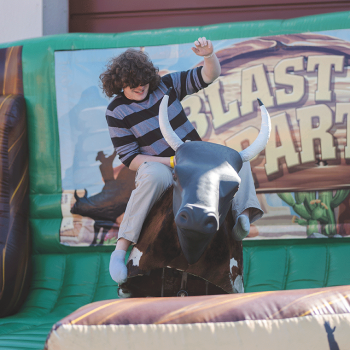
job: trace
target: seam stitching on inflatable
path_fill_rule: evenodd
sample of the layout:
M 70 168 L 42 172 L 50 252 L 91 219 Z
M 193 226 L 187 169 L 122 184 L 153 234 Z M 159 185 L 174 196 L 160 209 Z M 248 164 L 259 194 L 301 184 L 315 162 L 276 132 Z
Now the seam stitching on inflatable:
M 328 283 L 329 272 L 330 266 L 330 251 L 329 253 L 330 248 L 328 244 L 326 247 L 326 258 L 325 275 L 323 285 L 323 287 L 326 287 Z
M 96 275 L 96 280 L 93 293 L 92 294 L 92 298 L 90 302 L 90 303 L 94 301 L 98 285 L 99 285 L 101 272 L 101 255 L 102 254 L 98 253 L 99 260 L 98 261 L 98 265 L 96 270 L 97 276 Z
M 20 292 L 17 297 L 15 303 L 15 305 L 20 305 L 21 303 L 22 297 L 22 293 L 24 286 L 25 288 L 25 283 L 28 277 L 27 274 L 27 270 L 29 269 L 30 257 L 30 251 L 29 253 L 28 249 L 26 253 L 29 255 L 28 260 L 25 261 L 25 270 L 22 275 L 22 279 L 21 283 Z M 27 238 L 26 243 L 28 245 L 30 245 L 30 238 L 28 234 L 26 237 Z
M 287 281 L 289 269 L 290 259 L 290 247 L 288 246 L 284 248 L 286 256 L 285 259 L 285 269 L 283 277 L 282 286 L 281 290 L 286 290 L 287 285 Z
M 67 257 L 65 254 L 64 258 L 63 269 L 64 269 L 63 273 L 61 287 L 60 285 L 59 292 L 57 294 L 57 298 L 54 305 L 50 311 L 47 313 L 50 313 L 55 309 L 58 302 L 60 298 L 60 294 L 62 293 L 63 286 L 64 284 L 67 267 Z

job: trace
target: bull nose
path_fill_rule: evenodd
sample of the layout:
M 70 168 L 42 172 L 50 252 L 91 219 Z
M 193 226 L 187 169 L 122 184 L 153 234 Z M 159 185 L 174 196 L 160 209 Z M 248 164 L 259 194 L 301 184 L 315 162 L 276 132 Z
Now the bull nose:
M 180 228 L 188 230 L 192 230 L 197 231 L 208 234 L 214 234 L 218 229 L 218 221 L 216 217 L 215 213 L 205 211 L 203 208 L 193 207 L 186 207 L 181 209 L 176 216 L 175 221 L 176 225 Z
M 179 212 L 176 217 L 176 219 L 175 221 L 177 225 L 181 227 L 182 226 L 188 225 L 189 222 L 190 224 L 191 218 L 191 214 L 190 214 L 188 209 L 186 208 L 182 209 L 184 210 L 179 211 Z
M 218 222 L 217 221 L 215 216 L 210 216 L 205 220 L 204 225 L 204 227 L 208 234 L 209 233 L 213 233 L 217 231 Z

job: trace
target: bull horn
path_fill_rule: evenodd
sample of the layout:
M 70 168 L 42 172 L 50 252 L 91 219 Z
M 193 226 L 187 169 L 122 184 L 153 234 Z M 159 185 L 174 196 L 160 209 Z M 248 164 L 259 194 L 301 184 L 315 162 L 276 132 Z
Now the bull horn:
M 76 190 L 74 192 L 74 197 L 76 200 L 77 201 L 81 200 L 80 199 L 85 197 L 86 199 L 87 195 L 87 191 L 88 190 L 84 189 L 85 192 L 83 197 L 79 197 Z
M 169 121 L 168 116 L 167 108 L 168 108 L 169 95 L 172 89 L 172 87 L 170 87 L 164 96 L 161 102 L 159 109 L 159 123 L 161 132 L 163 136 L 166 141 L 175 152 L 179 146 L 183 144 L 183 142 L 177 135 L 172 128 Z
M 271 122 L 269 114 L 266 108 L 259 98 L 257 99 L 260 107 L 262 119 L 260 132 L 259 132 L 258 136 L 252 144 L 248 147 L 239 153 L 241 157 L 243 162 L 249 161 L 261 152 L 265 148 L 270 136 L 271 128 Z

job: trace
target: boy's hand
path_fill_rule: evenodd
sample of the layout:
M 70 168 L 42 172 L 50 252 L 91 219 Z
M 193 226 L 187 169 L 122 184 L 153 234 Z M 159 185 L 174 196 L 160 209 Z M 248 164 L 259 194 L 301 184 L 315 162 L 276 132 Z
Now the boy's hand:
M 194 42 L 195 47 L 192 47 L 193 52 L 197 55 L 200 56 L 206 56 L 210 55 L 213 51 L 213 46 L 210 40 L 208 40 L 204 37 L 198 38 L 199 39 Z

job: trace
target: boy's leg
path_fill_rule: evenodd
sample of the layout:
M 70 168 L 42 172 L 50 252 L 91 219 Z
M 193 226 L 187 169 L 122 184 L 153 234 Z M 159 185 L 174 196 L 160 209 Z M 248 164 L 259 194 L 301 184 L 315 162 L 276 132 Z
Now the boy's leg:
M 144 221 L 147 215 L 156 201 L 160 198 L 161 194 L 172 184 L 172 169 L 163 164 L 156 162 L 146 162 L 141 164 L 136 174 L 135 183 L 136 187 L 130 197 L 119 231 L 118 240 L 115 251 L 112 253 L 109 268 L 112 279 L 118 283 L 125 281 L 127 276 L 127 270 L 124 262 L 126 251 L 131 243 L 137 243 Z
M 250 224 L 255 221 L 262 217 L 263 213 L 258 200 L 256 194 L 253 178 L 251 172 L 250 162 L 244 162 L 242 168 L 238 174 L 242 180 L 239 189 L 236 194 L 233 200 L 232 205 L 232 212 L 235 225 L 232 232 L 235 240 L 240 241 L 246 237 L 249 234 Z

